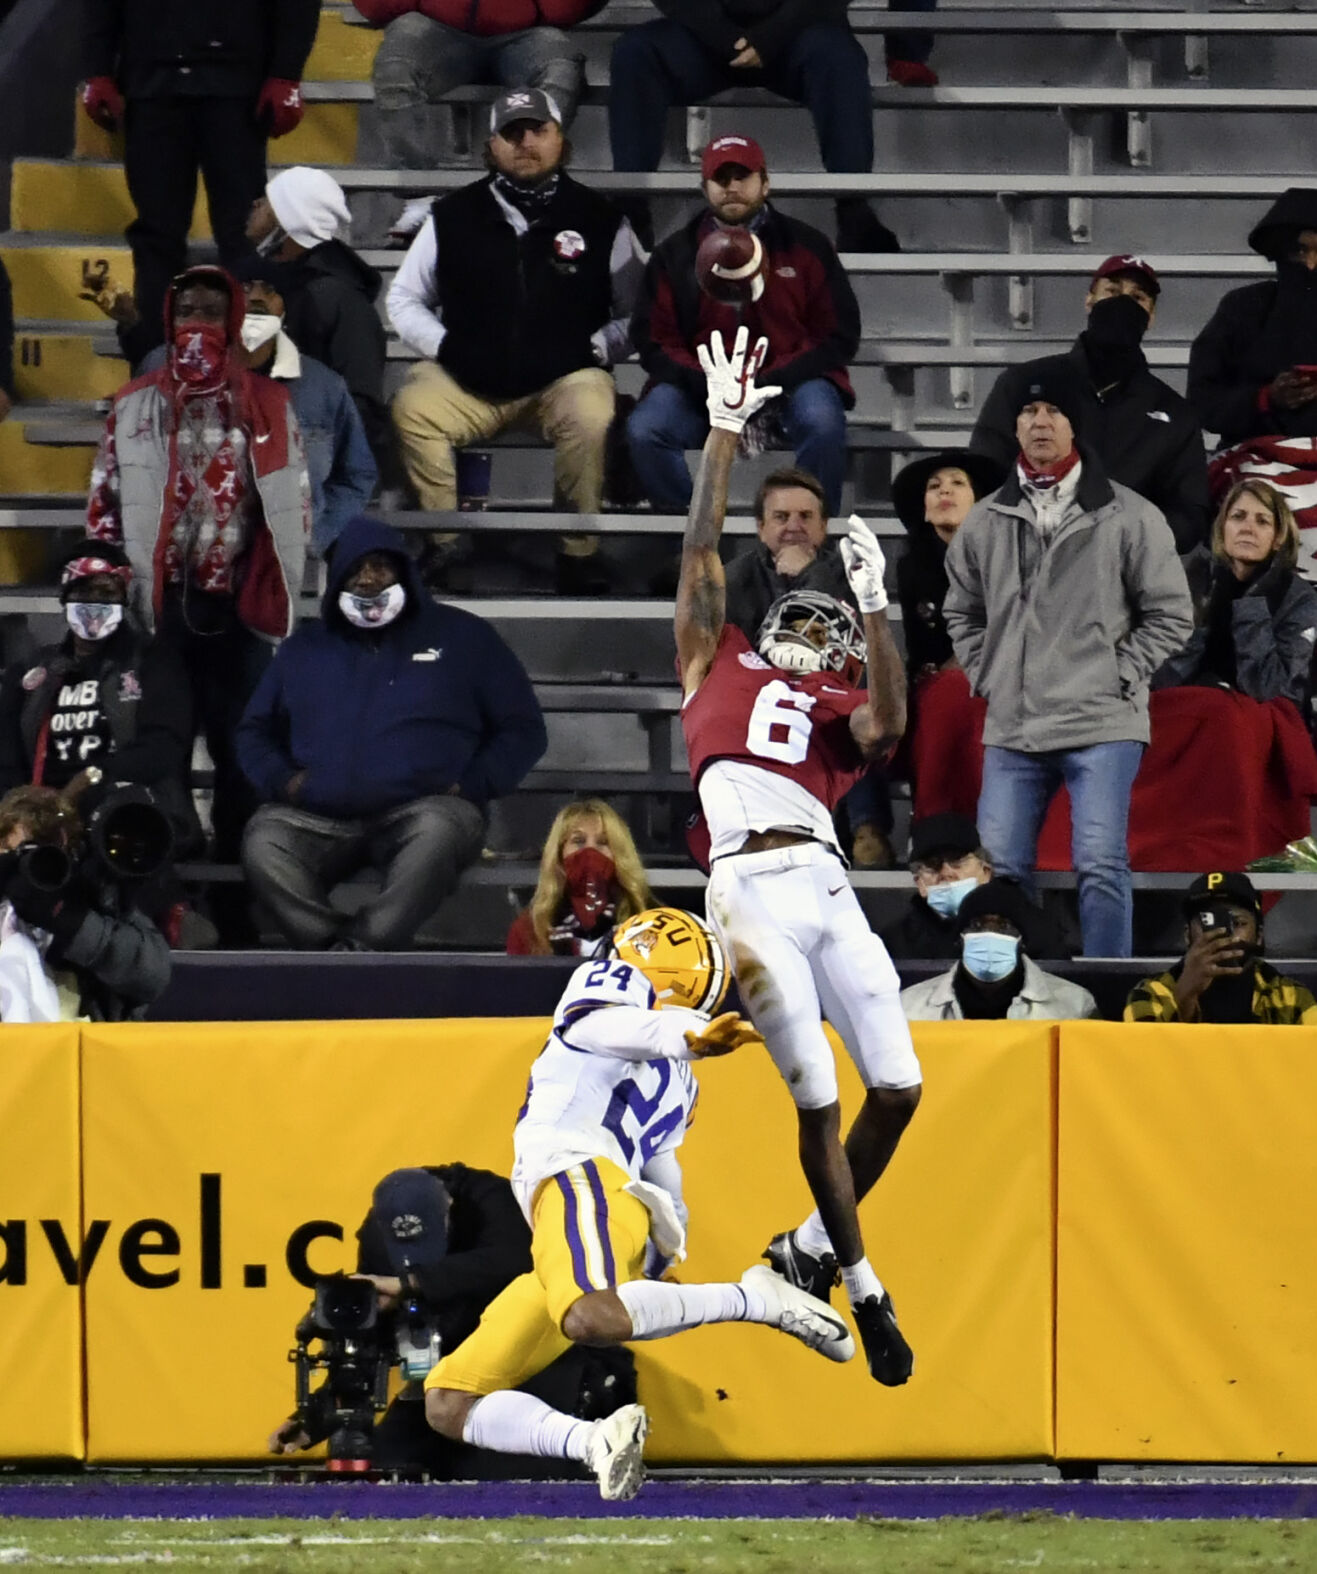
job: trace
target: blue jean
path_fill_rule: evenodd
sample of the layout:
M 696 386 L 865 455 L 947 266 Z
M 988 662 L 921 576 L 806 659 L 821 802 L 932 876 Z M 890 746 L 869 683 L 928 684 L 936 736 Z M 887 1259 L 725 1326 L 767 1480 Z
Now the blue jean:
M 673 383 L 655 384 L 633 411 L 627 423 L 627 438 L 634 468 L 648 499 L 658 508 L 684 514 L 692 497 L 692 481 L 684 453 L 702 447 L 709 430 L 706 408 Z M 846 457 L 846 426 L 843 402 L 836 385 L 821 377 L 800 384 L 781 400 L 783 422 L 798 465 L 817 477 L 823 487 L 828 514 L 834 516 L 839 512 Z
M 1050 801 L 1063 782 L 1070 793 L 1072 823 L 1072 862 L 1078 878 L 1079 910 L 1085 956 L 1130 956 L 1132 952 L 1132 890 L 1128 854 L 1128 822 L 1131 791 L 1145 748 L 1136 741 L 1121 741 L 1035 754 L 993 746 L 985 747 L 981 794 L 977 814 L 980 839 L 992 856 L 995 872 L 1019 881 L 1032 897 L 1037 840 Z
M 932 52 L 934 36 L 930 31 L 892 33 L 885 35 L 885 53 L 888 60 L 899 60 L 922 64 L 927 62 Z M 934 11 L 938 0 L 899 0 L 899 9 L 909 11 Z
M 551 94 L 562 113 L 564 126 L 570 126 L 584 80 L 584 55 L 563 30 L 536 26 L 511 33 L 480 35 L 449 26 L 409 11 L 387 25 L 372 70 L 378 124 L 392 165 L 407 168 L 432 168 L 440 159 L 449 113 L 442 101 L 452 89 L 476 82 L 508 88 L 534 87 Z M 483 123 L 478 141 L 485 139 Z
M 765 87 L 808 108 L 814 123 L 825 171 L 868 173 L 873 163 L 872 101 L 867 54 L 851 29 L 840 22 L 805 26 L 771 64 L 760 70 L 735 69 L 708 50 L 690 30 L 673 20 L 659 19 L 628 28 L 614 46 L 610 70 L 609 125 L 614 169 L 621 171 L 656 171 L 664 149 L 667 111 L 673 106 L 703 103 L 722 90 L 737 87 Z

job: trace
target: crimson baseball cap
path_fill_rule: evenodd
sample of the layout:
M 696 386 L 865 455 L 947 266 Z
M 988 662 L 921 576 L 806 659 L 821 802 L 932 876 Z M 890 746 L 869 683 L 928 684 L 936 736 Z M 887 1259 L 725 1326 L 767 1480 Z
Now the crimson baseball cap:
M 1160 283 L 1156 272 L 1146 260 L 1134 255 L 1122 254 L 1108 257 L 1098 268 L 1093 276 L 1092 284 L 1105 277 L 1124 275 L 1136 277 L 1155 298 L 1160 292 Z
M 731 164 L 741 166 L 753 173 L 766 173 L 766 161 L 762 148 L 754 139 L 739 135 L 724 135 L 711 140 L 704 149 L 701 162 L 702 179 L 711 179 L 721 167 Z

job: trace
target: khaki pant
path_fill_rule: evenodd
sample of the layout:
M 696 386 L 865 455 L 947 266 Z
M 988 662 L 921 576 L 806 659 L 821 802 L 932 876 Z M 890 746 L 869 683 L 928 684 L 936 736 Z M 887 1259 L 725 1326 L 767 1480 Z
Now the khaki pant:
M 614 414 L 615 386 L 611 374 L 600 368 L 585 368 L 557 380 L 536 394 L 509 401 L 489 402 L 463 388 L 440 365 L 425 362 L 415 367 L 395 397 L 392 408 L 405 468 L 417 491 L 423 510 L 450 511 L 457 507 L 455 449 L 485 441 L 515 424 L 532 429 L 554 444 L 554 503 L 577 512 L 598 512 L 602 502 L 606 436 Z M 592 551 L 597 538 L 574 536 L 563 543 L 571 552 Z

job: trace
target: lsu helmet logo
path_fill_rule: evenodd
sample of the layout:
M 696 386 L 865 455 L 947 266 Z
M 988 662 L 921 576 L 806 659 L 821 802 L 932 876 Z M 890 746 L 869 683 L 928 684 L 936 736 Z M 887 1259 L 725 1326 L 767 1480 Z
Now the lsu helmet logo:
M 636 968 L 654 988 L 657 1006 L 684 1006 L 711 1016 L 719 1009 L 730 981 L 725 954 L 718 938 L 702 920 L 685 910 L 667 907 L 645 910 L 615 929 L 610 951 L 619 960 Z

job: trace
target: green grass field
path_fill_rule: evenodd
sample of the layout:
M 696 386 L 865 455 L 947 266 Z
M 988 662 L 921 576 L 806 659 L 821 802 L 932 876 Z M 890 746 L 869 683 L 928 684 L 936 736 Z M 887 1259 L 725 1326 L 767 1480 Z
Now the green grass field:
M 309 1520 L 131 1521 L 0 1519 L 0 1567 L 165 1567 L 175 1574 L 238 1569 L 267 1574 L 494 1574 L 505 1569 L 570 1570 L 575 1574 L 717 1574 L 744 1569 L 776 1574 L 815 1570 L 838 1574 L 1003 1574 L 1023 1570 L 1188 1574 L 1317 1569 L 1317 1522 L 1248 1520 L 1135 1522 L 1088 1520 L 1040 1514 L 910 1522 L 878 1519 L 838 1521 L 549 1520 L 545 1519 L 362 1521 Z

